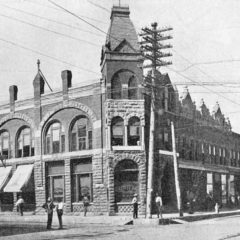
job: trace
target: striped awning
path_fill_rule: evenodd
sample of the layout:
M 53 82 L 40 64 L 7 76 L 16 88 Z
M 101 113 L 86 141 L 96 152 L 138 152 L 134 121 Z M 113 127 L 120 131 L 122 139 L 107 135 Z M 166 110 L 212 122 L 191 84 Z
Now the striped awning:
M 5 185 L 9 178 L 9 176 L 11 172 L 12 167 L 10 166 L 6 166 L 8 167 L 0 167 L 0 191 L 2 191 L 2 189 Z
M 33 164 L 30 164 L 26 165 L 22 165 L 18 166 L 12 177 L 4 189 L 4 192 L 21 192 L 23 187 L 27 185 L 28 182 L 31 177 L 32 172 L 34 167 Z

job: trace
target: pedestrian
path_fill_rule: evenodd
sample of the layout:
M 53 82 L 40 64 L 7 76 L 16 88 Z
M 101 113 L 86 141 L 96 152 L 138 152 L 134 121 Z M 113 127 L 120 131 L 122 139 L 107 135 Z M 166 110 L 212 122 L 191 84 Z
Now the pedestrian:
M 188 207 L 188 212 L 189 214 L 193 214 L 194 212 L 194 206 L 193 205 L 195 201 L 194 194 L 192 191 L 188 190 L 187 193 Z
M 62 229 L 63 227 L 62 222 L 62 218 L 63 212 L 64 204 L 62 200 L 59 200 L 58 204 L 56 205 L 56 209 L 59 222 L 59 229 Z
M 163 203 L 162 202 L 162 198 L 157 192 L 156 196 L 155 201 L 157 208 L 157 216 L 159 219 L 159 214 L 161 219 L 162 219 L 162 209 Z
M 89 203 L 89 199 L 87 195 L 85 194 L 83 198 L 83 202 L 84 212 L 84 216 L 86 216 L 88 209 Z
M 23 216 L 23 209 L 24 201 L 21 195 L 19 195 L 18 200 L 16 203 L 17 211 L 21 214 L 19 215 Z
M 138 203 L 137 196 L 139 195 L 135 194 L 134 195 L 134 196 L 132 200 L 133 208 L 133 216 L 134 220 L 136 218 L 138 218 Z
M 52 221 L 53 214 L 53 210 L 55 207 L 55 206 L 51 198 L 50 197 L 46 200 L 48 201 L 44 204 L 43 204 L 42 208 L 43 207 L 47 213 L 48 218 L 47 219 L 47 229 L 51 229 Z

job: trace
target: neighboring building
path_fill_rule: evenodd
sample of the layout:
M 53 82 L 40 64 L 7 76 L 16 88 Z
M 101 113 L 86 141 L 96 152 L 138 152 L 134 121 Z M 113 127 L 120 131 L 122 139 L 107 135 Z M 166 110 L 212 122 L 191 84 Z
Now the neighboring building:
M 44 94 L 44 80 L 40 69 L 33 81 L 34 98 L 21 101 L 17 101 L 17 86 L 9 86 L 10 100 L 9 104 L 0 106 L 0 153 L 8 158 L 6 162 L 7 167 L 0 166 L 0 207 L 1 211 L 14 210 L 17 195 L 21 193 L 29 210 L 39 209 L 49 196 L 55 201 L 62 199 L 66 204 L 66 212 L 81 212 L 83 208 L 82 199 L 84 195 L 88 196 L 91 202 L 89 210 L 95 214 L 115 214 L 128 213 L 132 211 L 131 201 L 134 194 L 138 194 L 140 214 L 144 214 L 146 202 L 148 141 L 149 133 L 149 99 L 148 90 L 143 87 L 143 60 L 136 31 L 129 17 L 129 7 L 114 7 L 111 14 L 111 21 L 105 45 L 102 49 L 101 65 L 102 79 L 97 83 L 81 87 L 72 87 L 72 75 L 70 71 L 66 70 L 62 72 L 62 91 Z M 171 150 L 171 141 L 170 122 L 174 121 L 176 129 L 177 149 L 180 155 L 179 160 L 181 186 L 183 201 L 187 202 L 187 192 L 192 191 L 197 199 L 203 206 L 207 192 L 212 191 L 215 199 L 227 204 L 230 195 L 236 197 L 236 193 L 240 193 L 239 181 L 240 171 L 240 160 L 239 135 L 231 131 L 231 126 L 222 114 L 217 104 L 214 114 L 210 114 L 203 102 L 198 112 L 187 90 L 181 101 L 168 76 L 157 72 L 158 88 L 156 99 L 156 111 L 154 193 L 162 192 L 164 204 L 171 210 L 176 209 L 176 202 L 173 171 L 171 158 L 159 154 L 160 149 Z

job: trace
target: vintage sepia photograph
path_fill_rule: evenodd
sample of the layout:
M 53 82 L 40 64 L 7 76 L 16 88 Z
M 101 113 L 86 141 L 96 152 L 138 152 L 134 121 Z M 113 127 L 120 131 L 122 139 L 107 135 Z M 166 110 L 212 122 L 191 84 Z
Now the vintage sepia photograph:
M 103 239 L 114 240 L 235 240 L 240 239 L 240 44 L 240 0 L 232 0 L 75 0 L 0 0 L 0 239 L 19 240 Z

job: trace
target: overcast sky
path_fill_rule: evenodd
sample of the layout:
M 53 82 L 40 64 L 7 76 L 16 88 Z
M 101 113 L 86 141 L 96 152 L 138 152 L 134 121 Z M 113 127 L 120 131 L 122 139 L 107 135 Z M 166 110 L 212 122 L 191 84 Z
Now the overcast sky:
M 0 0 L 0 79 L 1 83 L 0 96 L 0 102 L 8 102 L 8 89 L 10 85 L 18 85 L 19 93 L 19 100 L 33 96 L 32 82 L 37 72 L 37 59 L 41 60 L 41 69 L 53 90 L 61 89 L 61 71 L 67 69 L 71 70 L 73 74 L 73 85 L 79 85 L 97 81 L 101 76 L 99 65 L 100 61 L 101 47 L 104 43 L 109 25 L 111 8 L 113 4 L 118 4 L 119 0 L 52 0 L 91 24 L 92 26 L 72 15 L 56 7 L 47 0 Z M 173 38 L 172 60 L 173 64 L 167 68 L 161 68 L 162 73 L 168 72 L 173 83 L 177 85 L 180 95 L 185 84 L 187 84 L 193 100 L 198 107 L 202 97 L 212 113 L 213 105 L 218 101 L 224 115 L 229 117 L 234 131 L 240 133 L 240 127 L 238 123 L 240 118 L 240 14 L 240 0 L 234 0 L 148 0 L 121 0 L 121 4 L 129 4 L 131 12 L 130 16 L 138 32 L 145 26 L 150 26 L 152 22 L 158 22 L 159 27 L 170 26 L 174 28 L 172 32 Z M 198 86 L 188 85 L 195 82 Z M 201 86 L 203 81 L 207 85 Z M 97 30 L 94 26 L 102 30 Z

